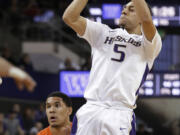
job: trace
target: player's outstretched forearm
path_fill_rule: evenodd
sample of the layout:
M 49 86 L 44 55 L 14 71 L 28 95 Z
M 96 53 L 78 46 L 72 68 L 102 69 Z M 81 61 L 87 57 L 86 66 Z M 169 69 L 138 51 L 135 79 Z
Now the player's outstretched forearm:
M 14 79 L 18 88 L 21 90 L 25 87 L 30 91 L 34 91 L 33 90 L 36 85 L 36 83 L 34 79 L 32 78 L 31 77 L 29 74 L 17 67 L 13 65 L 6 60 L 4 58 L 0 57 L 0 77 L 10 77 Z M 0 78 L 1 82 L 0 80 L 1 84 L 0 82 L 1 85 L 2 81 Z
M 89 0 L 73 0 L 72 2 L 65 11 L 63 15 L 63 19 L 65 22 L 65 23 L 69 24 L 67 23 L 72 23 L 77 21 L 77 20 L 80 16 L 80 14 L 85 7 L 88 1 Z
M 0 57 L 0 76 L 3 77 L 8 77 L 8 74 L 10 69 L 13 65 L 4 59 L 5 58 Z

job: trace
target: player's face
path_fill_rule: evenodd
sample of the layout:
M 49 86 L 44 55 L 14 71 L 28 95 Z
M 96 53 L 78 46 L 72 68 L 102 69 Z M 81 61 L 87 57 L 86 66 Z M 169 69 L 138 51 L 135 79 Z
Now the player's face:
M 135 11 L 135 8 L 133 2 L 129 2 L 128 4 L 124 6 L 119 22 L 119 25 L 125 27 L 123 28 L 128 29 L 130 30 L 136 28 L 140 23 L 139 19 Z
M 62 99 L 63 98 L 57 97 L 49 97 L 46 101 L 46 112 L 48 119 L 48 123 L 49 121 L 50 126 L 55 127 L 61 127 L 67 124 L 69 120 L 69 116 L 71 115 L 71 108 L 66 106 Z

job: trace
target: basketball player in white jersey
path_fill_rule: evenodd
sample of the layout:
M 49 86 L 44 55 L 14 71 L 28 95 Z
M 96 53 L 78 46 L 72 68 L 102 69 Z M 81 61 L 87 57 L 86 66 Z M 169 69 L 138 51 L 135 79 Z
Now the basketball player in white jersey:
M 123 10 L 119 21 L 122 28 L 112 29 L 106 25 L 94 22 L 79 15 L 89 0 L 74 0 L 69 6 L 64 13 L 63 18 L 66 24 L 70 26 L 79 36 L 87 40 L 91 46 L 92 54 L 92 65 L 89 82 L 84 95 L 87 100 L 87 103 L 79 109 L 74 120 L 71 135 L 135 135 L 135 117 L 133 111 L 136 106 L 136 101 L 138 94 L 138 90 L 145 80 L 148 73 L 152 66 L 155 59 L 158 55 L 161 49 L 162 44 L 161 39 L 153 23 L 150 12 L 145 0 L 132 0 L 126 4 Z

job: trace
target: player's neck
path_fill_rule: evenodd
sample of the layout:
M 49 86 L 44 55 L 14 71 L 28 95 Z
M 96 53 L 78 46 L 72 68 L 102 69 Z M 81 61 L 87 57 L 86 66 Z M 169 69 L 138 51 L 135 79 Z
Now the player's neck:
M 68 128 L 71 128 L 71 123 L 69 120 L 68 122 L 61 126 L 54 127 L 50 126 L 50 130 L 52 134 L 53 135 L 59 135 L 57 134 L 62 135 L 67 135 L 67 133 L 68 133 L 70 129 Z
M 139 24 L 138 26 L 132 29 L 126 29 L 129 34 L 133 34 L 142 35 L 141 28 L 141 26 Z

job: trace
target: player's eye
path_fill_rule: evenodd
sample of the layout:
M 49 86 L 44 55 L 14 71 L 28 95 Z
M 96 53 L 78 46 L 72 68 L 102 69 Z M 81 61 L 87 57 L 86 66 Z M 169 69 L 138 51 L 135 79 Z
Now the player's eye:
M 134 12 L 135 11 L 134 7 L 131 7 L 130 6 L 129 11 Z
M 50 108 L 51 106 L 50 105 L 46 105 L 46 108 Z
M 57 108 L 61 106 L 58 102 L 57 104 L 56 102 L 55 107 L 57 107 Z

